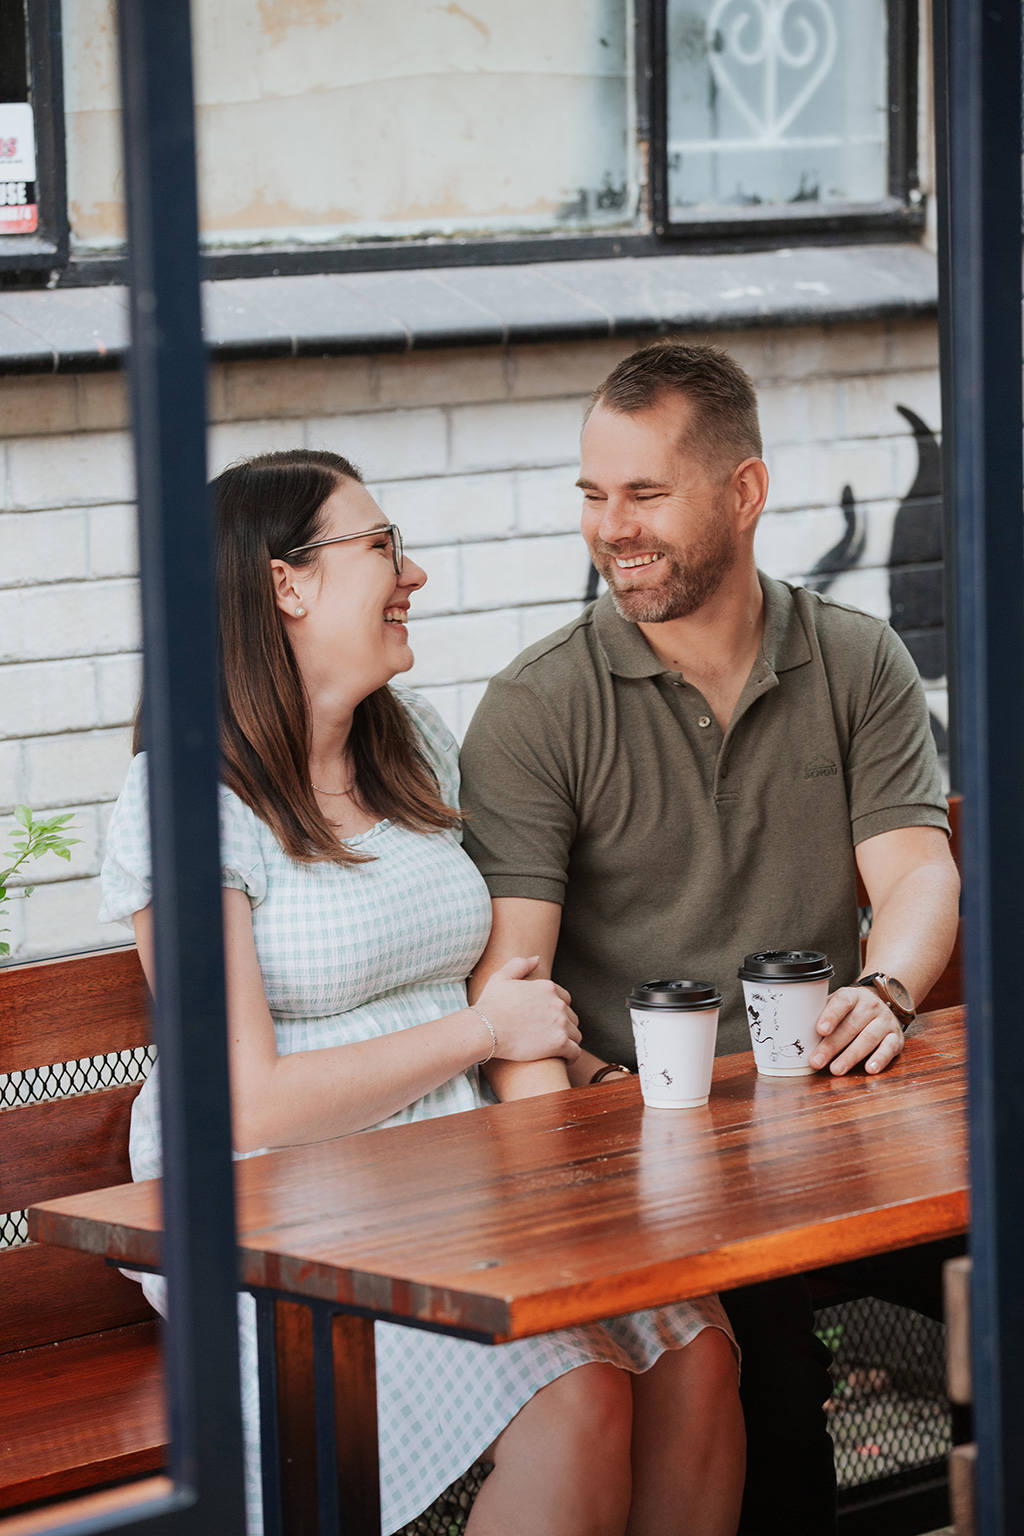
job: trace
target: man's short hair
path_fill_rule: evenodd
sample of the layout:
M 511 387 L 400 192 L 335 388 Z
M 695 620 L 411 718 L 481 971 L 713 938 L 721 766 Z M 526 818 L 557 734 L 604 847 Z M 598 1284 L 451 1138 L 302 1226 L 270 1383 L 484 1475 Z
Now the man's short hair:
M 709 467 L 720 468 L 727 463 L 730 470 L 745 459 L 763 455 L 756 394 L 749 375 L 725 350 L 709 344 L 690 344 L 669 338 L 644 347 L 624 358 L 594 392 L 590 409 L 598 405 L 629 416 L 657 406 L 666 395 L 679 394 L 693 405 L 693 421 L 683 443 Z

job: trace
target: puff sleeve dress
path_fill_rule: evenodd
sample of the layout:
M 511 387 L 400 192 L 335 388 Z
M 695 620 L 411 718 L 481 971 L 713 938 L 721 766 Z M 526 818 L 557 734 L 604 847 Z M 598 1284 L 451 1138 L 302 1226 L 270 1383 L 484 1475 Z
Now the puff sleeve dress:
M 222 884 L 244 890 L 250 899 L 256 948 L 280 1054 L 312 1051 L 397 1032 L 466 1007 L 465 979 L 485 946 L 490 924 L 490 902 L 484 881 L 463 851 L 457 831 L 420 835 L 384 820 L 348 842 L 374 857 L 366 864 L 296 863 L 284 853 L 270 829 L 228 789 L 220 787 Z M 536 1391 L 578 1365 L 603 1360 L 637 1373 L 648 1369 L 665 1350 L 685 1346 L 707 1325 L 732 1333 L 717 1297 L 707 1297 L 513 1343 L 490 1347 L 383 1323 L 375 1327 L 383 1534 L 389 1536 L 412 1519 L 473 1463 Z M 111 822 L 103 870 L 101 920 L 127 924 L 150 901 L 150 864 L 145 754 L 135 757 Z M 262 1532 L 254 1304 L 243 1294 L 239 1307 L 250 1534 Z M 447 804 L 459 803 L 456 743 L 432 707 L 411 690 L 396 688 Z M 134 1178 L 145 1180 L 161 1173 L 156 1066 L 134 1104 L 129 1147 Z M 473 1066 L 381 1123 L 387 1125 L 470 1110 L 486 1102 Z M 147 1277 L 145 1288 L 158 1309 L 164 1302 L 160 1277 Z

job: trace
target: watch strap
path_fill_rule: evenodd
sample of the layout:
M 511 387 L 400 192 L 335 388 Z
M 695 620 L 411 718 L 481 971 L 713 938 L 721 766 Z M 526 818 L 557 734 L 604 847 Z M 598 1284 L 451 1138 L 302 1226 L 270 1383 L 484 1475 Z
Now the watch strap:
M 623 1073 L 627 1075 L 633 1075 L 632 1071 L 624 1065 L 617 1063 L 607 1063 L 601 1067 L 595 1072 L 590 1080 L 590 1085 L 598 1084 L 613 1073 Z

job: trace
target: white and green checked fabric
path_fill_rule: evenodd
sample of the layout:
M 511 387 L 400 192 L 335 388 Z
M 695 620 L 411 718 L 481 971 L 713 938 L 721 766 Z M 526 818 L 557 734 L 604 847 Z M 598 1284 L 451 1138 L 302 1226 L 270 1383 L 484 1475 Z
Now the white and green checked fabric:
M 485 884 L 453 833 L 417 835 L 385 821 L 349 842 L 374 854 L 374 862 L 356 866 L 295 863 L 284 853 L 271 832 L 232 792 L 220 787 L 222 883 L 249 893 L 257 953 L 281 1054 L 314 1050 L 400 1031 L 465 1007 L 465 978 L 486 944 L 491 906 Z M 636 1372 L 648 1369 L 665 1349 L 683 1347 L 707 1324 L 730 1330 L 717 1297 L 703 1299 L 493 1348 L 381 1323 L 375 1326 L 383 1533 L 392 1533 L 413 1518 L 474 1461 L 536 1391 L 578 1365 L 601 1359 Z M 145 757 L 135 758 L 111 821 L 103 870 L 101 920 L 126 923 L 150 901 L 150 862 Z M 242 1295 L 239 1307 L 250 1536 L 261 1533 L 255 1322 L 251 1298 Z M 459 784 L 455 742 L 435 711 L 411 690 L 395 688 L 416 729 L 447 804 L 457 804 Z M 156 1070 L 133 1106 L 130 1148 L 133 1176 L 142 1180 L 161 1172 Z M 477 1107 L 484 1101 L 475 1067 L 412 1103 L 382 1124 L 430 1118 Z M 162 1280 L 148 1276 L 143 1288 L 162 1311 Z

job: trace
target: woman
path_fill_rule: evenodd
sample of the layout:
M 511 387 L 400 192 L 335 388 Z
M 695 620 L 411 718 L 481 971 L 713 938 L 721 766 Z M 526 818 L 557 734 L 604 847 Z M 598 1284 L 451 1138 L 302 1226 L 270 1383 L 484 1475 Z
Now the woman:
M 529 980 L 537 957 L 511 961 L 487 983 L 475 1008 L 467 1008 L 464 981 L 488 938 L 490 904 L 484 883 L 460 847 L 455 744 L 434 711 L 414 693 L 388 686 L 413 663 L 406 627 L 411 596 L 425 581 L 348 461 L 329 453 L 298 451 L 265 455 L 227 470 L 217 481 L 222 682 L 221 842 L 234 1144 L 239 1155 L 480 1106 L 479 1065 L 493 1056 L 521 1062 L 578 1055 L 580 1035 L 567 993 L 549 981 Z M 738 1516 L 744 1450 L 733 1341 L 717 1298 L 702 1299 L 493 1349 L 379 1323 L 376 1328 L 383 1532 L 399 1529 L 478 1458 L 495 1464 L 469 1517 L 468 1536 L 537 1531 L 549 1536 L 732 1536 Z M 153 955 L 144 756 L 136 756 L 110 826 L 102 918 L 133 923 L 143 966 L 151 979 Z M 251 1301 L 240 1299 L 251 1530 L 259 1531 L 258 1414 Z M 160 1172 L 156 1088 L 152 1075 L 134 1106 L 130 1151 L 136 1179 Z

